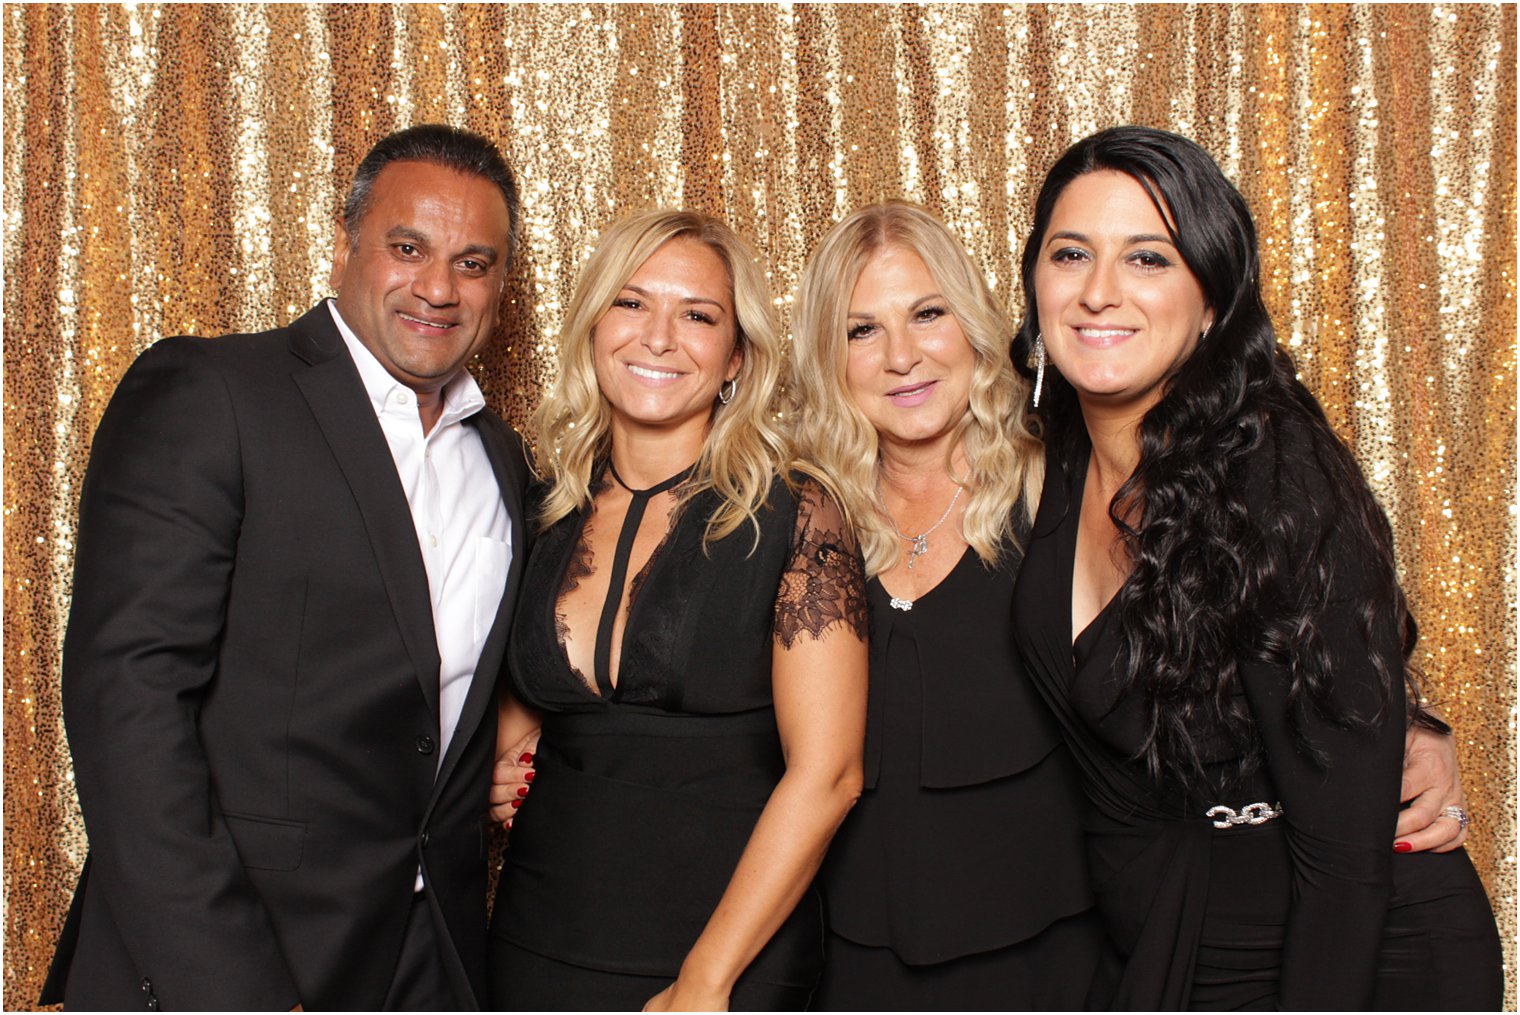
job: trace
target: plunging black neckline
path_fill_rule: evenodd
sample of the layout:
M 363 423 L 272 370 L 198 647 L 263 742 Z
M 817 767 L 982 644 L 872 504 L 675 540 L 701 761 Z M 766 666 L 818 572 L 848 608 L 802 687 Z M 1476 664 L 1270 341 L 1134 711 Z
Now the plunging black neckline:
M 1062 549 L 1069 550 L 1070 566 L 1062 569 L 1065 579 L 1065 597 L 1067 621 L 1067 641 L 1070 646 L 1074 664 L 1079 668 L 1084 660 L 1090 655 L 1118 601 L 1128 577 L 1078 632 L 1070 611 L 1075 589 L 1075 573 L 1077 544 L 1080 539 L 1080 514 L 1085 498 L 1085 484 L 1091 461 L 1091 449 L 1082 459 L 1079 469 L 1073 471 L 1067 510 L 1075 514 L 1077 521 L 1071 527 L 1070 544 Z
M 631 495 L 631 500 L 619 533 L 609 578 L 607 594 L 598 624 L 593 658 L 594 676 L 600 697 L 612 701 L 618 692 L 611 675 L 610 654 L 617 613 L 623 602 L 625 581 L 632 548 L 648 504 L 653 497 L 671 490 L 689 478 L 696 463 L 654 486 L 635 490 L 623 480 L 609 456 L 606 467 L 615 482 Z M 646 566 L 652 565 L 659 550 L 658 545 Z M 625 634 L 632 621 L 632 612 L 630 608 Z M 584 537 L 584 526 L 576 539 Z

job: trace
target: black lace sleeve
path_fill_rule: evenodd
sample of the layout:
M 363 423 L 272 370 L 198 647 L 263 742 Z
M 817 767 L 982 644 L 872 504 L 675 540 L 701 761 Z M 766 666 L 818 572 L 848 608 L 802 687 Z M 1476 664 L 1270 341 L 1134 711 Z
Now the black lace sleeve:
M 862 641 L 868 637 L 869 610 L 865 595 L 864 569 L 856 540 L 834 500 L 816 482 L 808 480 L 801 483 L 792 554 L 780 582 L 775 606 L 774 631 L 783 648 L 790 648 L 804 631 L 816 640 L 833 625 L 842 625 Z

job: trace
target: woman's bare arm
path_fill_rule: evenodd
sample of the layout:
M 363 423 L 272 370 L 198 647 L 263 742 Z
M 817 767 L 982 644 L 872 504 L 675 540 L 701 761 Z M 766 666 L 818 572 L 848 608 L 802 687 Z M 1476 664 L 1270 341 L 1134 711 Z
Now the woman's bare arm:
M 773 671 L 776 713 L 787 770 L 767 802 L 729 884 L 706 927 L 686 957 L 677 980 L 648 1003 L 647 1011 L 725 1011 L 733 984 L 793 910 L 813 880 L 832 837 L 861 791 L 867 674 L 867 644 L 846 627 L 835 627 L 818 640 L 803 636 L 788 649 L 777 647 Z

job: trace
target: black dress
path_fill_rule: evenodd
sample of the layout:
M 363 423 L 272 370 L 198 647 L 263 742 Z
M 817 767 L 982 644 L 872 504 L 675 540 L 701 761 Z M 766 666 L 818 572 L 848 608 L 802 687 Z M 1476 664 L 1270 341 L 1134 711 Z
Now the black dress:
M 585 570 L 581 538 L 585 512 L 564 519 L 537 538 L 526 572 L 509 655 L 510 680 L 518 699 L 545 713 L 533 787 L 515 819 L 493 913 L 491 975 L 495 1006 L 520 1010 L 636 1009 L 670 982 L 716 906 L 784 766 L 772 703 L 772 647 L 841 622 L 864 638 L 867 623 L 858 550 L 835 505 L 808 481 L 794 494 L 778 479 L 759 515 L 759 539 L 749 525 L 704 547 L 705 527 L 718 502 L 711 490 L 697 495 L 678 510 L 664 540 L 631 584 L 616 688 L 598 666 L 599 693 L 568 663 L 556 622 L 557 601 Z M 820 903 L 811 891 L 744 973 L 730 1000 L 733 1008 L 802 1008 L 812 990 L 822 961 Z M 626 521 L 617 556 L 624 561 L 633 536 Z M 609 598 L 623 595 L 615 560 Z M 628 516 L 637 531 L 638 494 Z
M 1118 692 L 1119 617 L 1112 601 L 1073 642 L 1070 619 L 1073 563 L 1089 451 L 1084 445 L 1066 471 L 1053 453 L 1048 460 L 1045 492 L 1014 601 L 1020 645 L 1079 762 L 1088 801 L 1088 852 L 1100 911 L 1115 949 L 1099 978 L 1091 1004 L 1122 1009 L 1493 1009 L 1501 1000 L 1500 954 L 1495 924 L 1480 883 L 1465 851 L 1397 856 L 1392 850 L 1400 786 L 1404 725 L 1401 686 L 1374 730 L 1337 728 L 1313 713 L 1303 718 L 1303 731 L 1327 756 L 1322 768 L 1296 748 L 1287 719 L 1285 669 L 1257 662 L 1242 663 L 1239 680 L 1263 746 L 1265 763 L 1248 784 L 1226 789 L 1234 754 L 1225 738 L 1199 729 L 1214 793 L 1187 795 L 1168 779 L 1152 780 L 1136 757 L 1146 725 L 1138 702 Z M 1346 550 L 1351 541 L 1331 539 L 1324 548 L 1336 578 L 1318 625 L 1334 664 L 1336 700 L 1361 715 L 1371 714 L 1376 679 L 1355 611 L 1369 568 Z M 1244 470 L 1248 506 L 1282 498 L 1302 521 L 1303 553 L 1317 545 L 1313 504 L 1322 502 L 1327 481 L 1312 460 L 1307 437 L 1284 426 L 1281 447 L 1269 437 Z M 1280 804 L 1283 814 L 1275 820 L 1217 828 L 1204 812 L 1220 804 L 1243 816 L 1249 804 Z M 1396 646 L 1397 633 L 1388 622 L 1372 633 Z
M 999 567 L 987 568 L 970 548 L 947 576 L 906 611 L 890 607 L 891 597 L 875 578 L 867 584 L 872 620 L 870 712 L 867 726 L 865 791 L 832 844 L 822 877 L 830 933 L 827 963 L 813 1007 L 823 1010 L 1045 1010 L 1081 1007 L 1098 958 L 1102 932 L 1092 906 L 1082 846 L 1078 774 L 1056 724 L 1027 677 L 1016 650 L 1009 616 L 1019 556 L 1011 551 Z

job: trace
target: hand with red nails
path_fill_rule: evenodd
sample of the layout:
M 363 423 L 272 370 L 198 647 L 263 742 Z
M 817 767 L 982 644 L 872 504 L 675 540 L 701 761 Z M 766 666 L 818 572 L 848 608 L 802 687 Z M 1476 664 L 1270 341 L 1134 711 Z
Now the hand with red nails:
M 1414 726 L 1407 734 L 1401 794 L 1401 800 L 1408 805 L 1399 815 L 1396 831 L 1394 850 L 1401 853 L 1427 851 L 1448 852 L 1462 845 L 1467 837 L 1467 827 L 1444 811 L 1449 807 L 1461 808 L 1465 812 L 1466 803 L 1461 784 L 1453 736 L 1436 732 L 1421 726 Z
M 489 797 L 491 819 L 509 829 L 517 812 L 528 792 L 535 777 L 534 756 L 539 738 L 539 730 L 536 726 L 530 732 L 499 752 L 493 771 L 493 779 Z

